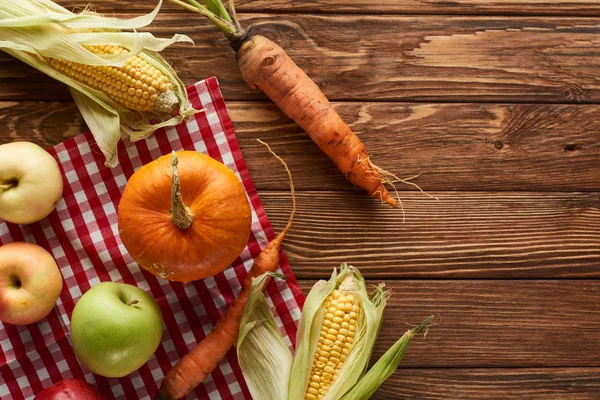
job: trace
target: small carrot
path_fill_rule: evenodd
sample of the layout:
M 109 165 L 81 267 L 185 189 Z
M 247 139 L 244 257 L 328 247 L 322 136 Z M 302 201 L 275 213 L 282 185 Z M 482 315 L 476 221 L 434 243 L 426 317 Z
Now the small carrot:
M 236 54 L 238 65 L 243 78 L 251 88 L 262 90 L 283 112 L 305 130 L 311 138 L 332 160 L 349 181 L 368 192 L 372 196 L 394 207 L 400 207 L 399 200 L 391 196 L 384 184 L 400 181 L 416 186 L 414 183 L 409 183 L 378 167 L 372 163 L 363 143 L 338 114 L 315 82 L 299 67 L 293 61 L 280 46 L 263 36 L 245 30 L 240 24 L 235 13 L 234 0 L 229 0 L 229 13 L 220 0 L 203 0 L 204 6 L 195 0 L 187 0 L 190 5 L 181 0 L 168 0 L 173 3 L 207 17 L 225 34 Z
M 154 400 L 173 400 L 182 398 L 194 390 L 217 366 L 237 340 L 241 320 L 251 287 L 252 279 L 268 272 L 274 272 L 279 265 L 280 253 L 280 247 L 284 238 L 291 227 L 296 210 L 295 191 L 291 174 L 285 161 L 275 154 L 269 145 L 259 140 L 284 166 L 288 175 L 292 199 L 292 212 L 286 226 L 277 237 L 266 246 L 255 260 L 243 283 L 240 293 L 217 323 L 213 329 L 198 345 L 175 364 L 165 377 Z

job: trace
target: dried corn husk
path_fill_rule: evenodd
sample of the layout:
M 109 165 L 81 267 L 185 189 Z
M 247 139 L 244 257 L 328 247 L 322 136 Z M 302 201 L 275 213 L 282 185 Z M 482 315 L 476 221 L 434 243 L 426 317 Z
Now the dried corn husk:
M 382 321 L 382 317 L 388 295 L 382 284 L 368 295 L 364 279 L 358 270 L 343 263 L 339 272 L 334 271 L 329 281 L 320 281 L 315 284 L 306 298 L 298 330 L 296 350 L 294 357 L 285 344 L 272 316 L 266 300 L 261 290 L 268 275 L 264 275 L 253 281 L 251 293 L 243 316 L 237 346 L 238 359 L 253 399 L 292 400 L 304 400 L 311 397 L 306 388 L 315 381 L 311 374 L 315 355 L 318 351 L 321 328 L 328 312 L 324 305 L 337 290 L 357 300 L 358 317 L 356 321 L 354 338 L 349 350 L 334 380 L 324 393 L 319 395 L 318 400 L 356 400 L 367 399 L 397 368 L 407 347 L 414 335 L 426 328 L 432 316 L 415 328 L 405 333 L 379 360 L 365 376 L 367 368 Z
M 153 11 L 146 15 L 126 20 L 104 17 L 87 10 L 76 14 L 48 0 L 0 0 L 0 48 L 15 57 L 46 74 L 68 85 L 76 103 L 105 158 L 107 166 L 115 166 L 117 162 L 116 148 L 121 136 L 129 136 L 133 141 L 145 138 L 159 128 L 178 124 L 185 118 L 196 112 L 189 103 L 185 87 L 175 72 L 158 53 L 171 44 L 178 42 L 193 42 L 186 35 L 175 35 L 169 39 L 160 39 L 147 32 L 139 33 L 135 30 L 149 25 L 157 15 L 162 4 L 161 0 Z M 138 56 L 162 72 L 172 84 L 178 101 L 178 115 L 165 115 L 142 113 L 125 108 L 101 91 L 93 89 L 50 67 L 48 59 L 57 59 L 97 67 L 122 67 L 132 56 Z M 129 50 L 128 54 L 95 54 L 83 46 L 109 45 L 120 46 Z

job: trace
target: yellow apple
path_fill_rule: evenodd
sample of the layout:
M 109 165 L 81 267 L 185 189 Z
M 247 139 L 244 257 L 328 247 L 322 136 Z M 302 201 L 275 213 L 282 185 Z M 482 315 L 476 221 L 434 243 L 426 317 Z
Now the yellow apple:
M 0 146 L 0 218 L 6 221 L 19 224 L 27 224 L 39 221 L 52 212 L 62 195 L 63 187 L 63 179 L 56 160 L 43 148 L 31 142 L 13 142 Z
M 62 289 L 62 277 L 58 267 L 52 255 L 43 248 L 35 244 L 23 242 L 15 242 L 0 246 L 0 321 L 17 325 L 26 325 L 39 321 L 48 315 L 56 303 Z

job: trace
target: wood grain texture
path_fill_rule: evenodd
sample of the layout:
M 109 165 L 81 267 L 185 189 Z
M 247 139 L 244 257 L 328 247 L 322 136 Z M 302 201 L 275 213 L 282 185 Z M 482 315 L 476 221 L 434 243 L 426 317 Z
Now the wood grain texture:
M 600 101 L 600 65 L 596 62 L 600 51 L 600 18 L 411 16 L 299 15 L 244 14 L 241 22 L 278 42 L 300 66 L 316 81 L 331 100 L 447 101 L 552 102 L 593 103 Z M 164 55 L 175 66 L 186 85 L 215 74 L 219 77 L 226 100 L 265 99 L 264 95 L 248 88 L 241 78 L 234 59 L 234 55 L 223 35 L 198 16 L 179 13 L 163 13 L 150 28 L 155 34 L 165 37 L 177 33 L 188 33 L 197 45 L 179 44 L 164 51 Z M 0 100 L 63 100 L 69 97 L 64 87 L 3 53 L 0 57 Z
M 500 369 L 493 368 L 481 369 L 469 369 L 454 368 L 450 369 L 403 369 L 392 375 L 370 400 L 389 400 L 393 399 L 414 400 L 488 400 L 511 399 L 544 400 L 596 400 L 600 391 L 600 368 L 534 368 Z
M 384 168 L 405 177 L 422 174 L 415 182 L 429 191 L 451 190 L 546 191 L 600 191 L 600 141 L 596 138 L 600 128 L 600 109 L 594 105 L 474 104 L 422 104 L 362 103 L 334 103 L 336 109 L 366 144 L 375 162 Z M 297 188 L 301 190 L 337 190 L 354 191 L 354 187 L 341 176 L 333 164 L 297 125 L 288 119 L 271 103 L 229 101 L 228 106 L 247 164 L 259 190 L 287 190 L 287 176 L 278 163 L 255 139 L 261 138 L 269 142 L 288 163 L 292 171 Z M 34 141 L 47 148 L 86 129 L 75 106 L 69 102 L 0 102 L 0 143 L 18 139 Z M 413 188 L 399 184 L 400 191 Z
M 600 169 L 600 143 L 596 133 L 600 131 L 600 109 L 594 105 L 443 104 L 348 103 L 333 104 L 344 119 L 364 142 L 374 162 L 383 168 L 404 177 L 422 174 L 415 182 L 427 190 L 495 190 L 499 191 L 520 190 L 599 190 L 600 184 L 597 173 Z M 261 188 L 274 190 L 287 188 L 287 177 L 271 156 L 253 139 L 260 137 L 272 144 L 289 164 L 298 188 L 305 190 L 354 190 L 350 183 L 339 177 L 334 165 L 310 140 L 307 135 L 272 104 L 229 102 L 229 109 L 252 175 Z M 399 190 L 413 189 L 400 183 Z
M 284 240 L 283 247 L 298 278 L 327 277 L 330 269 L 345 261 L 356 266 L 368 277 L 403 278 L 539 278 L 561 277 L 600 278 L 600 193 L 494 193 L 472 192 L 438 193 L 439 201 L 429 199 L 417 194 L 402 194 L 407 219 L 402 223 L 402 213 L 363 198 L 361 194 L 312 192 L 297 194 L 298 211 L 293 227 Z M 282 230 L 291 211 L 289 193 L 258 192 L 276 232 Z
M 382 1 L 360 0 L 238 0 L 235 2 L 238 13 L 251 12 L 315 13 L 349 13 L 372 14 L 383 13 L 412 14 L 455 14 L 459 15 L 480 14 L 552 15 L 569 15 L 596 16 L 600 15 L 600 0 L 581 0 L 577 1 L 569 0 L 456 0 L 451 1 L 429 0 L 392 0 Z M 92 2 L 96 8 L 98 12 L 105 13 L 116 11 L 125 13 L 132 12 L 148 12 L 156 5 L 156 1 L 144 1 L 124 2 L 120 0 L 105 0 L 101 2 Z M 80 0 L 59 0 L 60 4 L 69 9 L 79 9 L 82 4 Z M 184 12 L 181 8 L 171 4 L 165 0 L 162 10 L 166 12 Z
M 449 1 L 431 0 L 392 0 L 382 1 L 360 0 L 311 0 L 307 1 L 287 0 L 238 0 L 240 11 L 264 12 L 273 10 L 287 12 L 296 12 L 317 13 L 321 12 L 334 13 L 357 13 L 361 14 L 388 13 L 423 14 L 456 14 L 460 15 L 477 14 L 493 14 L 546 15 L 552 14 L 567 15 L 581 15 L 585 16 L 600 15 L 600 3 L 596 0 L 585 0 L 581 1 L 565 0 L 550 1 L 546 0 L 453 0 Z
M 16 141 L 31 141 L 45 148 L 53 146 L 63 141 L 86 131 L 87 127 L 77 108 L 73 102 L 0 102 L 0 144 Z
M 166 3 L 150 30 L 161 38 L 184 32 L 193 38 L 197 46 L 178 44 L 163 53 L 188 85 L 215 74 L 219 79 L 247 163 L 274 230 L 281 231 L 291 211 L 286 175 L 276 160 L 254 141 L 262 137 L 289 163 L 298 191 L 298 217 L 282 246 L 305 293 L 343 260 L 360 268 L 370 285 L 385 281 L 392 294 L 374 356 L 378 357 L 405 331 L 432 313 L 437 317 L 426 339 L 415 337 L 400 368 L 371 399 L 450 399 L 471 400 L 494 399 L 587 400 L 600 398 L 600 143 L 600 82 L 600 0 L 302 0 L 236 0 L 243 24 L 277 41 L 317 83 L 364 142 L 378 165 L 405 177 L 422 174 L 415 182 L 440 199 L 435 201 L 405 186 L 399 186 L 405 211 L 391 210 L 353 188 L 307 136 L 259 92 L 250 90 L 240 77 L 233 53 L 222 34 L 202 18 Z M 87 129 L 65 87 L 0 51 L 0 143 L 27 139 L 48 148 Z M 132 1 L 92 1 L 100 13 L 127 17 L 153 9 L 156 0 Z M 78 0 L 56 0 L 69 9 L 87 5 Z
M 401 364 L 402 368 L 431 368 L 544 367 L 600 367 L 600 281 L 562 280 L 489 280 L 485 281 L 473 280 L 406 280 L 385 282 L 392 295 L 385 310 L 383 326 L 374 351 L 374 357 L 378 358 L 407 330 L 419 323 L 429 315 L 436 314 L 435 325 L 430 328 L 426 338 L 415 336 Z M 299 283 L 306 294 L 315 281 L 303 281 Z M 369 286 L 380 281 L 368 281 Z

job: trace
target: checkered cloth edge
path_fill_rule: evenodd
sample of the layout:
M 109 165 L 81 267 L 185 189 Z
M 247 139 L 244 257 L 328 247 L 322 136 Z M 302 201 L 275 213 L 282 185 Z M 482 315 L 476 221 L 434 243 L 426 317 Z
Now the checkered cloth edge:
M 239 291 L 246 272 L 260 252 L 275 236 L 251 179 L 240 149 L 216 78 L 212 77 L 187 88 L 193 106 L 205 109 L 177 127 L 158 131 L 145 141 L 121 143 L 119 147 L 119 166 L 111 169 L 104 166 L 104 159 L 89 131 L 48 149 L 59 162 L 65 183 L 63 197 L 52 214 L 38 223 L 21 226 L 0 221 L 0 244 L 22 241 L 37 243 L 52 253 L 60 268 L 65 283 L 56 306 L 46 318 L 35 324 L 20 326 L 0 323 L 0 399 L 30 399 L 44 388 L 63 379 L 74 378 L 87 381 L 97 386 L 107 399 L 149 399 L 155 394 L 164 375 L 171 366 L 207 335 Z M 234 171 L 244 184 L 252 209 L 252 233 L 247 246 L 231 267 L 213 277 L 187 284 L 166 282 L 139 268 L 126 251 L 119 238 L 117 224 L 117 206 L 127 180 L 137 168 L 171 151 L 183 149 L 201 151 L 222 162 Z M 91 373 L 79 364 L 70 344 L 69 322 L 75 303 L 90 287 L 102 281 L 125 282 L 142 288 L 157 300 L 163 313 L 165 328 L 161 344 L 153 357 L 137 371 L 121 379 L 107 379 Z M 294 341 L 303 297 L 285 257 L 282 252 L 279 272 L 288 276 L 287 281 L 277 280 L 268 285 L 267 292 L 280 328 L 290 346 Z M 218 367 L 187 399 L 251 399 L 236 358 L 235 350 L 231 350 Z

